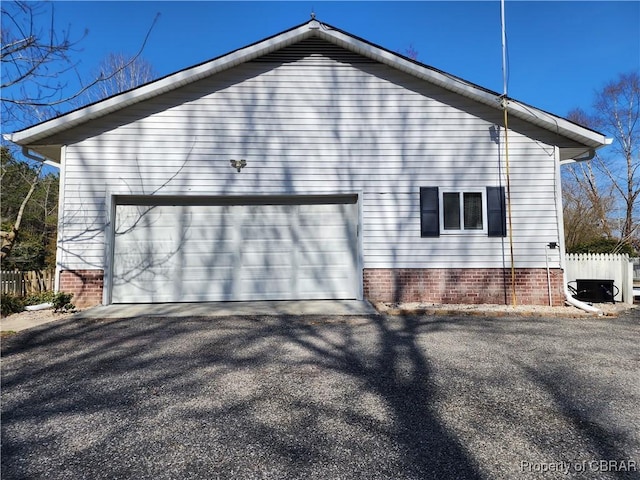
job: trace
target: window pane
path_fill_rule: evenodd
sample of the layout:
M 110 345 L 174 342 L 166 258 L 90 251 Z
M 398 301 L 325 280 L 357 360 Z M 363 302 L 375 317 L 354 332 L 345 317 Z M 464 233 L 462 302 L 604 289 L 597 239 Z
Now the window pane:
M 469 229 L 474 230 L 478 229 L 483 230 L 482 211 L 482 193 L 464 193 L 464 228 L 465 230 Z
M 460 230 L 460 199 L 458 193 L 444 193 L 443 196 L 444 229 L 451 230 Z

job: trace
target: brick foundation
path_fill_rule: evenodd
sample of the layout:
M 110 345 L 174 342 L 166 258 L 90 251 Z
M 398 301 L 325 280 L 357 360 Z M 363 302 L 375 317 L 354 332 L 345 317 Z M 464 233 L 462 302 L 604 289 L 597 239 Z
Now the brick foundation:
M 512 304 L 511 269 L 364 269 L 364 296 L 372 302 L 417 302 L 447 304 L 461 303 L 466 304 Z M 517 303 L 523 305 L 548 305 L 549 301 L 546 269 L 522 269 L 516 269 L 515 280 Z M 553 305 L 564 305 L 562 270 L 558 269 L 550 269 L 551 288 Z
M 470 304 L 511 304 L 511 269 L 364 269 L 364 297 L 373 302 L 417 302 L 447 304 L 459 303 Z M 102 304 L 104 276 L 103 270 L 65 270 L 60 273 L 60 291 L 75 294 L 72 301 L 79 309 Z M 549 305 L 546 269 L 516 269 L 516 292 L 518 305 Z M 551 269 L 550 274 L 553 305 L 562 305 L 564 302 L 562 270 L 558 269 Z
M 73 293 L 72 303 L 79 308 L 84 308 L 101 304 L 103 296 L 104 274 L 102 270 L 63 270 L 60 274 L 59 290 L 68 293 Z

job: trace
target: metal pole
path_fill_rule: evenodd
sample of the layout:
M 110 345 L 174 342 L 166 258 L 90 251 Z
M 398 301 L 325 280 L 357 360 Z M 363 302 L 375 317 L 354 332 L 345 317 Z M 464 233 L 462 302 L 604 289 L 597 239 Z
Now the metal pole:
M 512 304 L 516 307 L 517 301 L 515 276 L 515 267 L 513 243 L 513 231 L 512 224 L 511 201 L 510 174 L 508 135 L 508 115 L 507 108 L 508 104 L 507 87 L 506 45 L 505 16 L 505 7 L 504 0 L 501 0 L 502 48 L 503 91 L 502 106 L 504 113 L 505 144 L 506 180 L 507 208 L 508 219 L 511 268 Z
M 506 59 L 506 41 L 505 18 L 505 5 L 504 0 L 501 0 L 501 21 L 502 43 L 502 60 L 503 82 L 503 93 L 506 98 L 507 95 L 507 82 Z

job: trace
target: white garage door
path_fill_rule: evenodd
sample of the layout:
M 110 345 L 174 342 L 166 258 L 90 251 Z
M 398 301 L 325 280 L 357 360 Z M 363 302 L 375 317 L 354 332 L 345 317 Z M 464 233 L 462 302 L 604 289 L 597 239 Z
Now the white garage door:
M 358 215 L 355 196 L 305 197 L 250 197 L 232 201 L 219 199 L 196 205 L 186 200 L 151 204 L 151 199 L 135 204 L 119 204 L 116 208 L 112 288 L 112 303 L 191 302 L 206 301 L 302 299 L 337 299 L 358 298 L 359 289 L 357 234 Z

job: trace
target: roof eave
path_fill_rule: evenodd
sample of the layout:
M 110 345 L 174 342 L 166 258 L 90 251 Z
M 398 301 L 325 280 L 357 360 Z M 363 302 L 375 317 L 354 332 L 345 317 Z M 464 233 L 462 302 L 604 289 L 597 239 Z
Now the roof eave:
M 495 92 L 488 90 L 459 78 L 407 58 L 352 36 L 338 29 L 331 27 L 318 29 L 318 36 L 326 40 L 380 62 L 458 94 L 487 105 L 494 108 L 501 108 L 503 96 Z M 507 108 L 508 112 L 519 118 L 586 145 L 590 149 L 596 149 L 608 145 L 606 136 L 539 109 L 524 104 L 508 97 Z
M 20 145 L 37 145 L 40 140 L 90 120 L 183 86 L 274 51 L 311 36 L 315 36 L 431 83 L 497 109 L 503 108 L 503 96 L 497 93 L 402 56 L 347 33 L 329 25 L 313 20 L 249 46 L 242 48 L 218 58 L 167 76 L 161 79 L 15 133 L 6 135 L 5 138 Z M 607 139 L 601 134 L 554 115 L 509 98 L 506 104 L 507 111 L 514 116 L 585 145 L 586 150 L 599 148 L 607 144 Z
M 128 106 L 154 97 L 194 82 L 289 45 L 313 35 L 313 31 L 309 28 L 307 23 L 295 28 L 247 47 L 242 48 L 218 58 L 167 76 L 158 80 L 68 113 L 17 132 L 3 135 L 5 139 L 22 146 L 35 145 L 40 140 L 83 123 L 89 120 L 96 119 Z

